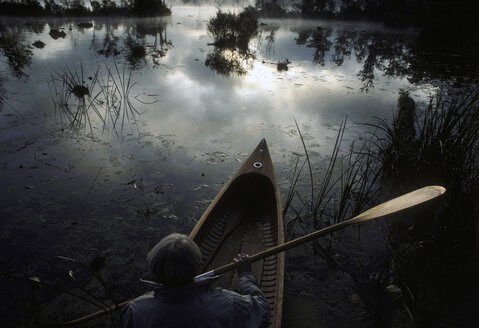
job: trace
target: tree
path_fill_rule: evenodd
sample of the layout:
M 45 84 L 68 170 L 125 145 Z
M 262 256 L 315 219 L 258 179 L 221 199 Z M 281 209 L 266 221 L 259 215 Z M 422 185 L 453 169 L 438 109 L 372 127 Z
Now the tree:
M 335 0 L 302 0 L 302 2 L 297 6 L 300 10 L 302 15 L 308 17 L 329 17 L 334 15 L 335 11 Z
M 133 0 L 134 6 L 134 10 L 138 15 L 143 16 L 167 15 L 171 14 L 171 11 L 162 0 Z

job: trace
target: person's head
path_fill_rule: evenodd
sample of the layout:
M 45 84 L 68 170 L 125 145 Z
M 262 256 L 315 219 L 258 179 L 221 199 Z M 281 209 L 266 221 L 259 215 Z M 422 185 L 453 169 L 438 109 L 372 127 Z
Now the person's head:
M 194 277 L 198 274 L 200 269 L 201 253 L 200 249 L 196 244 L 189 236 L 176 233 L 173 233 L 162 239 L 149 253 L 147 257 L 147 261 L 155 278 L 159 283 L 170 286 L 178 286 L 185 285 L 192 281 Z

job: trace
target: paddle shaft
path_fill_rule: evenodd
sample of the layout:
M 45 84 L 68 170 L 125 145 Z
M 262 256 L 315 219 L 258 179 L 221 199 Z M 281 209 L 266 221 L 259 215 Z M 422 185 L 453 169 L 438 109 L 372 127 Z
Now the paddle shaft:
M 362 222 L 385 216 L 389 214 L 395 213 L 425 202 L 442 195 L 447 190 L 440 186 L 427 186 L 388 201 L 374 207 L 349 220 L 341 222 L 277 246 L 260 252 L 249 257 L 252 263 L 254 262 L 279 253 L 303 244 L 353 224 Z M 114 311 L 117 307 L 110 307 L 77 319 L 71 321 L 43 326 L 46 327 L 71 327 Z M 198 276 L 195 278 L 221 274 L 232 270 L 236 268 L 239 263 L 233 262 Z M 120 308 L 135 299 L 132 299 L 118 304 Z
M 425 202 L 441 195 L 445 192 L 445 188 L 438 186 L 427 186 L 388 201 L 374 207 L 364 212 L 357 216 L 350 219 L 322 229 L 304 236 L 249 256 L 250 262 L 255 262 L 265 258 L 298 246 L 344 228 L 350 225 L 370 220 L 401 211 L 414 206 Z M 216 269 L 205 275 L 218 275 L 235 269 L 238 265 L 235 261 Z

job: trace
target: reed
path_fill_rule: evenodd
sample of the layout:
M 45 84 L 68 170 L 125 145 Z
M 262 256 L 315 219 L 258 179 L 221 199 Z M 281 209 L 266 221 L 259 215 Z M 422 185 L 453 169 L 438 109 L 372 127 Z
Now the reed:
M 89 128 L 93 134 L 92 119 L 90 115 L 91 109 L 102 122 L 103 116 L 92 99 L 92 95 L 96 87 L 100 66 L 92 76 L 88 77 L 89 83 L 84 82 L 87 79 L 84 73 L 83 65 L 80 61 L 80 66 L 79 70 L 66 66 L 56 73 L 51 75 L 52 79 L 50 85 L 50 91 L 55 107 L 55 111 L 60 114 L 62 123 L 64 117 L 67 121 L 70 129 Z
M 58 72 L 51 75 L 51 80 L 49 84 L 51 96 L 58 116 L 62 125 L 66 124 L 69 130 L 81 131 L 88 128 L 93 135 L 94 127 L 100 127 L 103 134 L 111 129 L 119 136 L 128 125 L 133 133 L 138 115 L 144 114 L 133 105 L 133 99 L 144 105 L 152 104 L 157 101 L 147 103 L 138 99 L 138 95 L 134 96 L 132 92 L 137 83 L 132 80 L 132 70 L 125 67 L 121 70 L 115 61 L 112 69 L 104 63 L 99 65 L 90 77 L 86 78 L 82 63 L 80 63 L 80 68 L 76 69 L 66 66 Z
M 383 280 L 389 277 L 402 291 L 401 303 L 419 327 L 425 322 L 434 325 L 445 323 L 462 326 L 470 317 L 474 317 L 474 304 L 466 302 L 474 288 L 479 288 L 479 279 L 475 273 L 477 266 L 474 261 L 475 254 L 474 243 L 477 238 L 475 234 L 477 226 L 477 186 L 479 182 L 479 94 L 477 88 L 471 88 L 460 95 L 452 95 L 443 90 L 434 95 L 424 108 L 417 107 L 414 119 L 414 136 L 404 136 L 405 129 L 398 113 L 391 123 L 379 119 L 372 125 L 375 129 L 375 151 L 382 166 L 382 177 L 390 183 L 387 187 L 392 192 L 408 189 L 433 182 L 444 186 L 449 190 L 438 211 L 428 208 L 412 213 L 419 220 L 391 220 L 388 242 L 390 250 L 390 270 L 384 276 Z M 454 317 L 439 309 L 449 307 L 451 303 L 462 308 L 464 315 L 460 317 Z M 399 99 L 409 97 L 408 93 L 401 93 Z
M 347 123 L 347 118 L 340 125 L 328 165 L 321 178 L 315 178 L 313 173 L 315 169 L 304 138 L 298 123 L 294 119 L 305 155 L 305 159 L 300 169 L 298 169 L 299 157 L 293 173 L 285 204 L 283 213 L 285 217 L 291 207 L 294 212 L 294 218 L 287 221 L 287 231 L 288 235 L 294 236 L 294 231 L 305 233 L 345 220 L 361 212 L 370 201 L 376 197 L 378 192 L 377 183 L 380 176 L 380 170 L 373 152 L 371 143 L 367 140 L 357 149 L 353 142 L 348 152 L 342 155 L 341 147 Z M 314 244 L 315 250 L 331 263 L 335 263 L 321 244 L 317 240 Z M 309 185 L 310 192 L 306 194 L 298 190 L 298 182 L 303 180 Z M 307 163 L 307 172 L 303 174 L 303 170 Z
M 371 275 L 371 268 L 364 268 L 359 258 L 353 263 L 341 264 L 342 269 L 353 273 L 355 282 L 368 292 L 362 297 L 371 309 L 371 314 L 376 322 L 383 323 L 389 319 L 379 309 L 385 306 L 392 306 L 419 327 L 425 322 L 452 322 L 448 314 L 437 310 L 448 306 L 451 299 L 472 316 L 474 304 L 462 300 L 473 299 L 474 288 L 479 288 L 479 279 L 476 274 L 477 266 L 474 261 L 477 224 L 477 188 L 479 181 L 479 93 L 477 88 L 472 88 L 460 95 L 451 95 L 444 91 L 438 92 L 425 107 L 417 106 L 406 91 L 399 90 L 398 111 L 394 113 L 392 122 L 378 117 L 366 125 L 374 129 L 361 143 L 353 143 L 347 153 L 341 150 L 346 120 L 340 126 L 328 166 L 320 178 L 313 174 L 315 165 L 302 132 L 298 131 L 305 156 L 302 166 L 298 157 L 286 200 L 285 213 L 288 236 L 305 233 L 341 221 L 360 212 L 382 193 L 393 194 L 430 184 L 442 184 L 449 190 L 439 209 L 435 206 L 423 207 L 398 220 L 394 218 L 389 219 L 388 254 L 382 263 L 377 263 L 377 271 Z M 314 242 L 314 251 L 332 265 L 338 265 L 329 253 L 334 241 L 330 237 L 329 244 Z M 294 211 L 288 218 L 287 213 L 288 209 Z M 467 322 L 468 318 L 460 318 L 461 323 Z M 301 181 L 306 183 L 301 190 Z M 295 122 L 299 131 L 301 126 Z

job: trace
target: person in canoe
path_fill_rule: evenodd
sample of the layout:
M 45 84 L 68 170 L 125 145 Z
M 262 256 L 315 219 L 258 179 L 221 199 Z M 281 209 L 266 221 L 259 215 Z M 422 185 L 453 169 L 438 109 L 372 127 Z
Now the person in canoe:
M 148 254 L 147 261 L 158 284 L 154 283 L 154 290 L 136 299 L 125 306 L 121 313 L 122 328 L 171 327 L 264 327 L 268 327 L 270 318 L 270 309 L 269 304 L 259 287 L 256 278 L 251 272 L 251 265 L 246 254 L 239 254 L 234 260 L 241 263 L 238 268 L 240 294 L 230 290 L 210 287 L 219 277 L 204 278 L 197 280 L 193 279 L 200 271 L 201 252 L 195 242 L 186 235 L 174 233 L 161 240 Z

